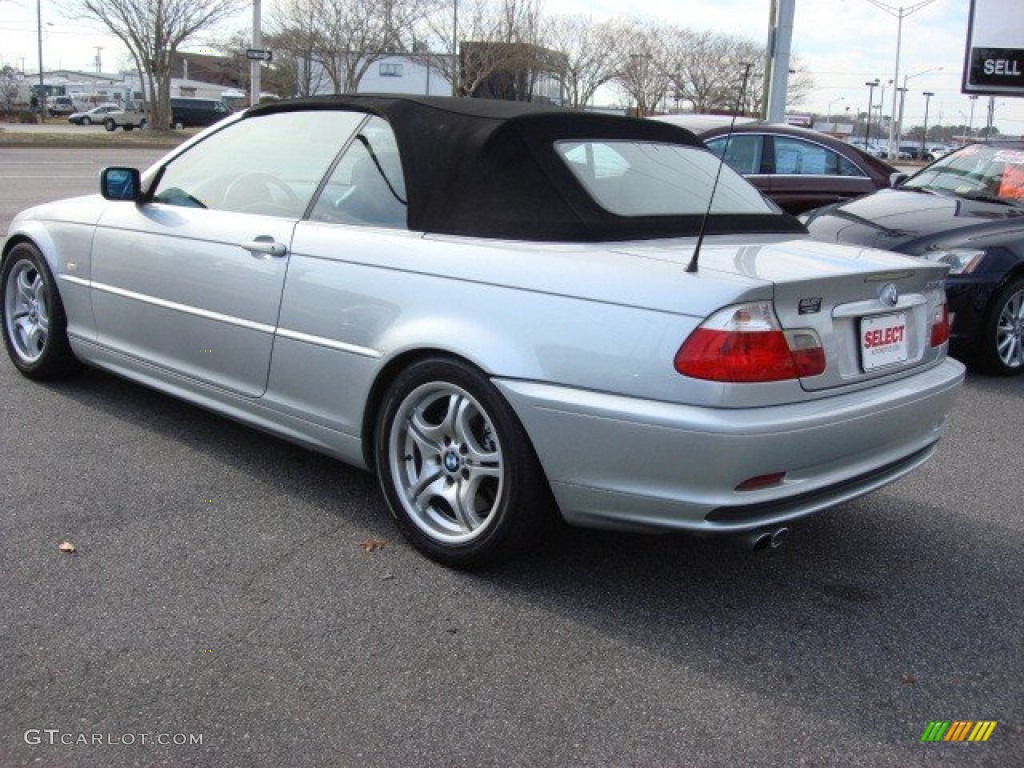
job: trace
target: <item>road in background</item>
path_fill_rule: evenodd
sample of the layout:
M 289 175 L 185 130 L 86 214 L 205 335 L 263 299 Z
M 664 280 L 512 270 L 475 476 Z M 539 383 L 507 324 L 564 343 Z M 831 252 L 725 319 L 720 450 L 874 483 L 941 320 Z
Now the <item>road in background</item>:
M 99 192 L 99 173 L 105 166 L 126 165 L 144 169 L 169 150 L 164 148 L 89 149 L 0 147 L 0 238 L 5 238 L 11 220 L 17 212 L 33 205 L 73 196 Z
M 798 524 L 784 547 L 755 555 L 724 542 L 579 531 L 565 532 L 532 558 L 483 573 L 456 573 L 427 561 L 403 544 L 369 475 L 95 370 L 66 382 L 39 385 L 21 377 L 6 360 L 0 363 L 0 766 L 118 766 L 516 766 L 1001 766 L 1024 765 L 1024 612 L 1020 536 L 1024 523 L 1020 441 L 1024 428 L 1024 379 L 969 378 L 935 458 L 896 485 Z M 921 744 L 921 735 L 933 720 L 998 720 L 989 742 Z M 90 176 L 110 158 L 54 151 L 30 161 L 60 174 Z M 60 189 L 88 192 L 93 181 L 65 178 Z M 10 173 L 11 152 L 0 149 L 0 173 Z M 11 184 L 1 181 L 0 200 L 7 211 Z M 74 556 L 57 550 L 65 539 L 78 546 Z

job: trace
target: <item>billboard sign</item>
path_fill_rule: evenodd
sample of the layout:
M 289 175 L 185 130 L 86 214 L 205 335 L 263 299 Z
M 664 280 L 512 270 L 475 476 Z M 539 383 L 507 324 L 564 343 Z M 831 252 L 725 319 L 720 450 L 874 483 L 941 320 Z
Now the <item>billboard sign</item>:
M 1024 0 L 971 0 L 962 90 L 969 94 L 978 94 L 1024 96 Z

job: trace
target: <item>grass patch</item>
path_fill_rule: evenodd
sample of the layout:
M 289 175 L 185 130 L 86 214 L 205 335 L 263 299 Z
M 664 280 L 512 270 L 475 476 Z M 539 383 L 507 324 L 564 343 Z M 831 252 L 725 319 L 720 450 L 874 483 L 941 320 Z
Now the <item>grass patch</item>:
M 142 130 L 106 132 L 84 132 L 80 134 L 69 132 L 46 132 L 45 127 L 31 131 L 6 130 L 0 125 L 0 147 L 18 147 L 35 148 L 58 147 L 101 148 L 159 147 L 174 148 L 195 134 L 198 130 L 158 131 Z

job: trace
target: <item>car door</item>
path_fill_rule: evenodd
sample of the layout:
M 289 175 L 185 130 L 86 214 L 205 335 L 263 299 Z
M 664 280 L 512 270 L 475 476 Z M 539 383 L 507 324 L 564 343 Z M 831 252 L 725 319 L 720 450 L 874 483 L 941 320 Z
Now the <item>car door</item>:
M 328 169 L 363 115 L 336 111 L 308 112 L 293 111 L 254 116 L 230 124 L 166 163 L 142 205 L 111 204 L 99 223 L 93 243 L 91 284 L 98 343 L 133 360 L 255 398 L 265 391 L 293 232 Z
M 786 211 L 796 214 L 827 204 L 844 200 L 875 191 L 875 187 L 866 173 L 849 160 L 831 149 L 820 144 L 791 136 L 767 135 L 766 152 L 772 163 L 772 197 Z

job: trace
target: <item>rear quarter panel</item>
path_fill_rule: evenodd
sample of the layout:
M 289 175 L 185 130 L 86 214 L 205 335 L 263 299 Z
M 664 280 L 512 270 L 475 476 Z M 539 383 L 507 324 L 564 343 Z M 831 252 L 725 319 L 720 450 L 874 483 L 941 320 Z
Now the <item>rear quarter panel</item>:
M 544 245 L 451 238 L 426 238 L 415 233 L 303 222 L 296 231 L 284 294 L 267 398 L 288 409 L 310 410 L 318 421 L 349 431 L 360 429 L 366 396 L 380 371 L 397 357 L 429 349 L 464 358 L 494 377 L 545 382 L 657 400 L 682 401 L 689 399 L 685 380 L 672 367 L 677 348 L 708 313 L 727 303 L 771 297 L 771 285 L 738 278 L 687 275 L 679 264 L 597 247 Z

